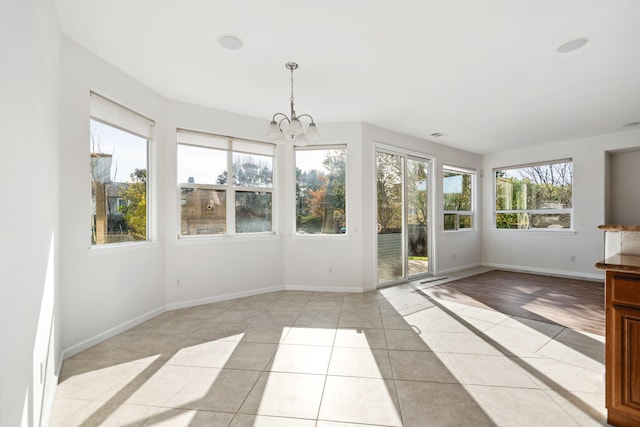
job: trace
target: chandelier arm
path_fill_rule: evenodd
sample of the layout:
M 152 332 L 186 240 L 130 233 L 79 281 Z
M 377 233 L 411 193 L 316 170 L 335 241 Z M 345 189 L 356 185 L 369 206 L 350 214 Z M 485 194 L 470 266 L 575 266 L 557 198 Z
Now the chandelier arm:
M 278 112 L 279 113 L 275 113 L 272 118 L 272 121 L 276 121 L 276 117 L 281 116 L 282 116 L 288 120 L 288 116 L 286 114 Z
M 289 123 L 291 123 L 291 121 L 286 115 L 282 115 L 285 116 L 277 122 L 279 127 L 281 127 L 282 122 L 286 120 Z
M 314 120 L 312 116 L 308 114 L 303 114 L 296 117 L 299 119 L 306 116 L 307 117 L 311 120 L 311 123 L 314 123 Z

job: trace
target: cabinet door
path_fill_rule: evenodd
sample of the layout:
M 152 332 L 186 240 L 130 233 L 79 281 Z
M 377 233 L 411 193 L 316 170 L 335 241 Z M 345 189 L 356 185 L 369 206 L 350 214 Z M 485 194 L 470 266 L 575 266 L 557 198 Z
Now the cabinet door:
M 612 406 L 610 410 L 618 411 L 628 416 L 639 417 L 640 411 L 640 309 L 636 309 L 613 305 L 613 340 L 609 344 L 613 346 L 611 354 L 613 363 L 608 363 L 613 369 L 611 389 L 612 393 Z

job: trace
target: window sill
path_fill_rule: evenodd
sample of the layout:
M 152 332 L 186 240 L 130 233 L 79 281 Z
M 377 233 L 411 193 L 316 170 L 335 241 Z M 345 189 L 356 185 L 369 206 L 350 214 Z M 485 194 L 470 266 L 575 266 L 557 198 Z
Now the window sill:
M 143 242 L 127 243 L 112 244 L 96 246 L 91 246 L 89 249 L 89 256 L 97 256 L 108 255 L 132 252 L 146 250 L 160 247 L 161 243 L 157 241 L 147 241 Z
M 350 234 L 299 234 L 297 233 L 292 235 L 292 240 L 328 240 L 332 241 L 339 240 L 350 240 Z
M 492 228 L 491 231 L 503 233 L 538 233 L 543 234 L 566 235 L 574 235 L 578 233 L 577 230 L 571 229 L 546 229 L 542 228 L 538 229 L 502 229 Z
M 466 233 L 470 233 L 478 231 L 476 230 L 478 229 L 470 228 L 466 228 L 468 229 L 449 230 L 443 230 L 443 233 L 446 234 L 451 234 Z
M 190 245 L 201 245 L 236 242 L 262 241 L 269 240 L 278 240 L 281 238 L 275 233 L 266 233 L 264 234 L 259 234 L 241 235 L 237 234 L 231 235 L 217 235 L 195 236 L 181 236 L 171 242 L 177 246 Z

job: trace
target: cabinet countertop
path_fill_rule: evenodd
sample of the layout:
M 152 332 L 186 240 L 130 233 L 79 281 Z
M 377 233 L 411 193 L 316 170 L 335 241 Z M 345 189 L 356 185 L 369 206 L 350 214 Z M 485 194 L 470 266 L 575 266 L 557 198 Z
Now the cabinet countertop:
M 610 270 L 640 274 L 640 256 L 634 255 L 618 254 L 607 258 L 600 262 L 596 263 L 595 267 L 602 270 Z

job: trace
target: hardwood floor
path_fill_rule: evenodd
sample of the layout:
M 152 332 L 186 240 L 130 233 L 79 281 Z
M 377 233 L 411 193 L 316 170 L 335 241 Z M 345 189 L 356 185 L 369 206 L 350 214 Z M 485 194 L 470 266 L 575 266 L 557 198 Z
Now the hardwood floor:
M 495 270 L 486 273 L 431 287 L 424 291 L 435 297 L 472 306 L 487 307 L 512 315 L 552 323 L 571 328 L 604 336 L 605 326 L 604 283 L 599 282 L 505 271 Z

